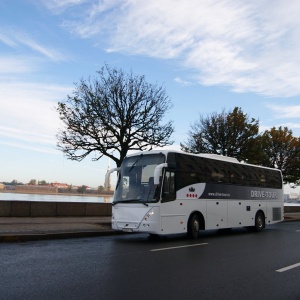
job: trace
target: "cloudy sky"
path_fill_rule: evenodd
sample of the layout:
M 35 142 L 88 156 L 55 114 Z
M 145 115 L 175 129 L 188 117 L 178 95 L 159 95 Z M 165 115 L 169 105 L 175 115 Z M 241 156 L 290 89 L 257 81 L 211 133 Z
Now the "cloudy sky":
M 231 109 L 238 106 L 251 117 L 259 119 L 261 132 L 272 127 L 287 126 L 295 136 L 300 136 L 300 24 L 299 20 L 300 2 L 296 0 L 278 1 L 255 0 L 251 1 L 219 0 L 153 0 L 149 1 L 127 0 L 1 0 L 0 6 L 0 181 L 11 181 L 15 179 L 25 183 L 32 179 L 63 182 L 75 185 L 84 184 L 95 187 L 103 184 L 109 161 L 105 158 L 97 162 L 92 162 L 92 155 L 81 162 L 70 162 L 56 148 L 56 134 L 61 125 L 55 108 L 58 101 L 63 101 L 74 90 L 74 84 L 82 78 L 94 76 L 104 63 L 141 75 L 145 75 L 148 82 L 163 85 L 175 106 L 165 118 L 174 120 L 175 130 L 174 136 L 175 148 L 187 139 L 187 133 L 191 125 L 199 116 Z

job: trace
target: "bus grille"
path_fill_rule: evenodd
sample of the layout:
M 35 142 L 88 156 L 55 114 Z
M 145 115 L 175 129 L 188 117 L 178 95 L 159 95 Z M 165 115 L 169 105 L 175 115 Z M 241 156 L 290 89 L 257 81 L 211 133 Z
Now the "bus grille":
M 281 209 L 280 207 L 276 208 L 273 208 L 273 221 L 280 221 L 281 219 L 281 214 L 282 216 Z

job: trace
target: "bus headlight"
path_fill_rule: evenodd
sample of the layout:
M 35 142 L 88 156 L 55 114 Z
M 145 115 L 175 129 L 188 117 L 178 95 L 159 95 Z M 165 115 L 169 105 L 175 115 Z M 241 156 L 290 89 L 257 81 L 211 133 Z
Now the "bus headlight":
M 148 221 L 149 218 L 154 215 L 154 210 L 152 209 L 145 215 L 144 220 L 147 221 Z

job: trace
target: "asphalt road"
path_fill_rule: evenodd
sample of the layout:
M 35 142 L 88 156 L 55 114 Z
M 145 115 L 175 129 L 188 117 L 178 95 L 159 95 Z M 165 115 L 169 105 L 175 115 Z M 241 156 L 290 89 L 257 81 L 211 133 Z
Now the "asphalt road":
M 243 229 L 236 229 L 229 231 L 211 231 L 203 232 L 202 237 L 196 240 L 187 240 L 184 234 L 157 239 L 151 239 L 147 235 L 141 234 L 75 239 L 43 241 L 9 244 L 0 244 L 0 299 L 145 299 L 279 299 L 300 300 L 300 222 L 287 222 L 269 226 L 261 234 Z

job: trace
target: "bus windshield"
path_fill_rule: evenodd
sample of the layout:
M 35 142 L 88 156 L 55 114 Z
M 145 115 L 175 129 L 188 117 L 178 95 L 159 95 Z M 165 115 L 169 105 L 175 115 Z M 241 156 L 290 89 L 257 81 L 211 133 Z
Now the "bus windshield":
M 142 154 L 125 158 L 120 169 L 117 185 L 114 198 L 114 203 L 124 202 L 139 202 L 143 203 L 150 202 L 155 202 L 159 200 L 159 189 L 158 185 L 154 185 L 154 171 L 157 165 L 161 164 L 165 162 L 165 155 L 160 153 L 158 154 L 152 154 L 148 155 Z

